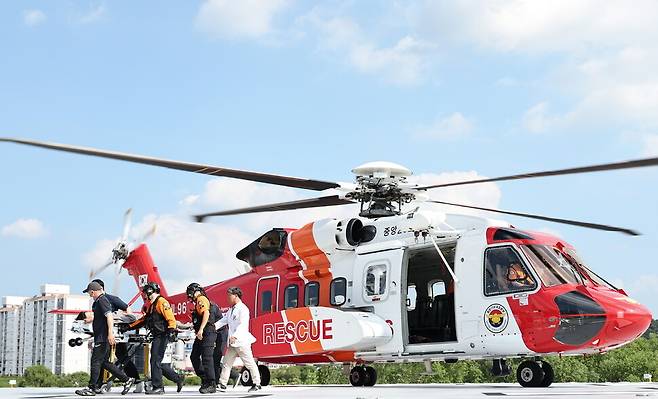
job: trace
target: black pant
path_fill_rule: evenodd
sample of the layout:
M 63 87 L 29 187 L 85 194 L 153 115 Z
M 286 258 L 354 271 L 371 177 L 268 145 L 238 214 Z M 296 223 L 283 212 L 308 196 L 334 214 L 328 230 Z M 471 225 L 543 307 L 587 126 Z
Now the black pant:
M 195 373 L 202 379 L 202 386 L 208 386 L 215 385 L 215 371 L 213 361 L 213 354 L 216 338 L 216 331 L 204 331 L 203 338 L 202 340 L 195 339 L 190 357 Z
M 150 359 L 151 377 L 151 381 L 153 389 L 163 388 L 163 383 L 162 379 L 163 375 L 170 380 L 176 383 L 182 378 L 174 371 L 169 363 L 165 364 L 162 364 L 168 342 L 167 335 L 158 335 L 153 338 L 151 345 Z
M 95 342 L 93 347 L 91 359 L 90 372 L 89 388 L 96 389 L 100 388 L 101 382 L 101 369 L 106 369 L 116 378 L 123 382 L 128 381 L 128 376 L 118 367 L 109 361 L 111 346 L 106 342 Z
M 217 336 L 214 351 L 213 353 L 214 367 L 216 383 L 218 383 L 221 371 L 221 363 L 224 353 L 226 349 L 228 338 L 228 328 L 224 327 L 217 331 Z
M 119 363 L 122 367 L 127 376 L 134 378 L 138 380 L 140 377 L 139 373 L 132 359 L 133 355 L 129 349 L 129 345 L 125 343 L 117 343 L 115 350 L 116 357 Z

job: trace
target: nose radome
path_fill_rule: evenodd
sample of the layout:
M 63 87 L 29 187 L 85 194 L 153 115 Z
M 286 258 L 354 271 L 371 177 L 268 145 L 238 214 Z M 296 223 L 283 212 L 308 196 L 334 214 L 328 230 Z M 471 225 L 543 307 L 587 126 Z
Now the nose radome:
M 648 328 L 652 320 L 652 313 L 647 307 L 627 297 L 625 297 L 623 306 L 616 307 L 611 315 L 614 320 L 612 324 L 612 329 L 608 332 L 613 340 L 620 343 L 634 340 L 644 333 Z

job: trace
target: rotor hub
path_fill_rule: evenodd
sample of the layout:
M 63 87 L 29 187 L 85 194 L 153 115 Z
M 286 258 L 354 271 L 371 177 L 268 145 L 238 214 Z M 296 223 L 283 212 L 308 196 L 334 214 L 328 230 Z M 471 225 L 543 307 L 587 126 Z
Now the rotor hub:
M 397 215 L 401 213 L 402 205 L 410 202 L 416 197 L 412 190 L 407 190 L 409 186 L 407 179 L 413 172 L 401 165 L 390 162 L 378 161 L 364 164 L 357 167 L 351 171 L 356 174 L 356 189 L 346 195 L 346 198 L 360 202 L 361 206 L 360 216 L 369 218 L 373 218 Z

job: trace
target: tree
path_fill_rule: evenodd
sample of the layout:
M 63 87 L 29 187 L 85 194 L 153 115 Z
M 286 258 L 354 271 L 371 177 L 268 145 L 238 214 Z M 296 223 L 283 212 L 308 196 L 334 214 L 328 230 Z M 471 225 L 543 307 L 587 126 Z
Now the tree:
M 22 386 L 33 387 L 48 387 L 57 385 L 57 380 L 53 374 L 49 369 L 42 365 L 35 365 L 29 367 L 25 370 L 21 384 Z

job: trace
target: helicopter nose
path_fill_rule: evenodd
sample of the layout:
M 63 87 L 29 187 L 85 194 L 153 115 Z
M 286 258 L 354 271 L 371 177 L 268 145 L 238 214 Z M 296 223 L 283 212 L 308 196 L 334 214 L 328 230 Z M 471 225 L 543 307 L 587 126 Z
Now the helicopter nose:
M 649 309 L 643 305 L 625 296 L 620 300 L 623 304 L 614 307 L 608 311 L 610 322 L 607 329 L 607 337 L 611 344 L 623 343 L 631 341 L 637 338 L 647 330 L 652 320 L 652 315 Z

